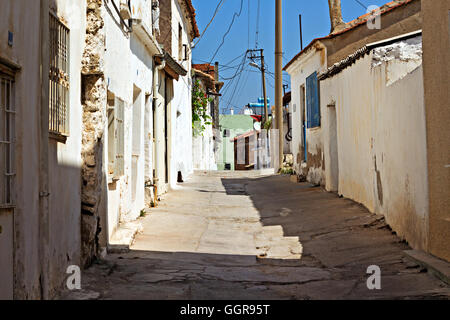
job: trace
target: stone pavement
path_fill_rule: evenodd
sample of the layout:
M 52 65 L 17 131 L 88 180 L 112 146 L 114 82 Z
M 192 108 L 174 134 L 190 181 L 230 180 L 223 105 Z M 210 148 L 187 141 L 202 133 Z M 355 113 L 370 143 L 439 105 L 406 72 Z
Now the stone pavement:
M 147 216 L 141 220 L 143 232 L 137 236 L 134 245 L 127 252 L 109 255 L 84 272 L 82 278 L 82 291 L 62 292 L 61 299 L 267 299 L 450 299 L 450 287 L 429 274 L 416 263 L 406 257 L 403 252 L 410 248 L 390 230 L 382 217 L 371 214 L 362 206 L 307 184 L 294 184 L 285 176 L 260 175 L 256 172 L 198 173 L 164 197 L 158 208 L 149 209 Z M 381 267 L 381 290 L 368 290 L 366 270 L 371 264 Z

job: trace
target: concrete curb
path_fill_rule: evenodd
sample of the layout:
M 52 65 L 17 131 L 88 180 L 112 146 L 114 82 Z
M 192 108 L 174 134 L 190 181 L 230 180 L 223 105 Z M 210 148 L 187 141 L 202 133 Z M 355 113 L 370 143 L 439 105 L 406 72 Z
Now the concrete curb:
M 404 252 L 406 256 L 413 260 L 417 263 L 422 267 L 428 270 L 432 274 L 444 282 L 450 285 L 450 263 L 443 260 L 437 258 L 431 255 L 419 250 L 405 250 Z
M 141 223 L 137 221 L 133 221 L 135 222 L 131 222 L 120 224 L 118 228 L 114 233 L 108 246 L 107 251 L 109 253 L 119 253 L 128 252 L 134 241 L 137 234 L 143 232 L 143 227 Z

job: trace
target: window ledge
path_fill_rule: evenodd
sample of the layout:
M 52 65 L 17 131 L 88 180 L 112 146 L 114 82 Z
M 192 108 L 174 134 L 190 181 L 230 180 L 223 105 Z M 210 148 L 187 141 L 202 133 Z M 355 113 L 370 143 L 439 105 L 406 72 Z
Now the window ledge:
M 16 208 L 16 205 L 10 204 L 12 205 L 0 205 L 0 210 L 12 210 Z
M 68 136 L 62 134 L 51 132 L 49 132 L 49 139 L 51 139 L 64 144 L 68 141 L 67 140 Z

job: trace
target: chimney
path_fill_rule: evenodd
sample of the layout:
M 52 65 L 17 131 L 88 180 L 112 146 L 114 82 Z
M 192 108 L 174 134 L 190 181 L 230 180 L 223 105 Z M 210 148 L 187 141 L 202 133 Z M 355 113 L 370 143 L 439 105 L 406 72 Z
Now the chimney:
M 345 23 L 344 23 L 342 15 L 341 0 L 328 0 L 329 4 L 330 17 L 331 23 L 331 29 L 330 33 L 341 30 L 343 27 Z

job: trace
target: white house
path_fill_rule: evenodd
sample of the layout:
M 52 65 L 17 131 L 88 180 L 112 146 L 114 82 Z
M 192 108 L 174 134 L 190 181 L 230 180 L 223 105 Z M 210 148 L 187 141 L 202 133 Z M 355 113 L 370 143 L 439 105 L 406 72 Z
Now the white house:
M 362 204 L 372 212 L 385 216 L 389 225 L 414 248 L 426 250 L 428 235 L 428 190 L 426 182 L 428 173 L 427 166 L 426 135 L 422 58 L 422 38 L 421 31 L 366 45 L 319 76 L 321 83 L 321 106 L 325 165 L 324 172 L 326 190 L 335 191 Z
M 330 67 L 344 59 L 365 45 L 400 35 L 409 32 L 416 31 L 421 28 L 421 0 L 396 0 L 381 7 L 374 13 L 364 15 L 350 22 L 332 26 L 332 31 L 329 35 L 315 39 L 292 59 L 284 68 L 291 77 L 292 103 L 292 137 L 291 150 L 294 156 L 294 169 L 298 175 L 314 184 L 325 185 L 324 169 L 325 165 L 322 120 L 324 116 L 321 112 L 320 103 L 321 89 L 318 82 L 318 76 Z M 381 20 L 381 28 L 368 27 L 374 17 Z M 330 10 L 334 14 L 341 14 L 340 10 Z M 332 16 L 332 21 L 338 21 L 342 19 L 335 20 Z
M 192 78 L 191 70 L 192 60 L 192 41 L 200 35 L 195 18 L 195 10 L 190 0 L 160 0 L 160 25 L 161 31 L 158 39 L 165 53 L 164 59 L 165 63 L 164 73 L 160 74 L 165 88 L 161 94 L 165 96 L 165 110 L 157 111 L 161 116 L 165 115 L 166 136 L 162 133 L 162 127 L 158 136 L 167 138 L 166 143 L 156 150 L 157 158 L 158 192 L 165 192 L 171 187 L 175 187 L 179 179 L 187 178 L 193 171 L 192 146 L 192 111 L 191 106 Z M 168 168 L 163 172 L 162 167 Z
M 85 38 L 86 22 L 86 1 L 43 0 L 39 1 L 7 0 L 0 3 L 0 33 L 8 36 L 7 41 L 0 41 L 0 160 L 1 175 L 0 187 L 0 299 L 29 299 L 50 298 L 59 287 L 66 275 L 67 266 L 80 265 L 81 247 L 80 223 L 81 207 L 81 144 L 82 107 L 80 102 L 81 82 L 80 69 Z
M 111 239 L 120 223 L 132 221 L 139 217 L 141 212 L 151 200 L 146 199 L 145 185 L 152 185 L 154 164 L 153 155 L 153 99 L 155 95 L 154 76 L 155 64 L 154 59 L 155 55 L 161 55 L 162 51 L 157 43 L 153 21 L 152 8 L 152 2 L 144 0 L 133 0 L 127 14 L 126 6 L 120 7 L 122 11 L 115 10 L 119 3 L 115 6 L 110 2 L 106 2 L 103 13 L 106 44 L 104 59 L 104 75 L 107 88 L 107 101 L 105 122 L 104 149 L 104 157 L 105 161 L 104 174 L 107 179 L 107 221 L 108 239 Z
M 194 91 L 198 80 L 198 86 L 197 90 L 203 94 L 207 100 L 206 115 L 210 117 L 209 119 L 201 119 L 196 123 L 194 123 L 193 142 L 192 152 L 193 156 L 193 164 L 195 170 L 202 170 L 213 171 L 217 170 L 218 154 L 217 140 L 220 138 L 220 131 L 215 129 L 215 121 L 218 115 L 215 111 L 215 104 L 219 95 L 219 92 L 223 83 L 217 81 L 216 76 L 218 77 L 217 66 L 212 66 L 208 64 L 197 65 L 193 64 L 193 75 Z

